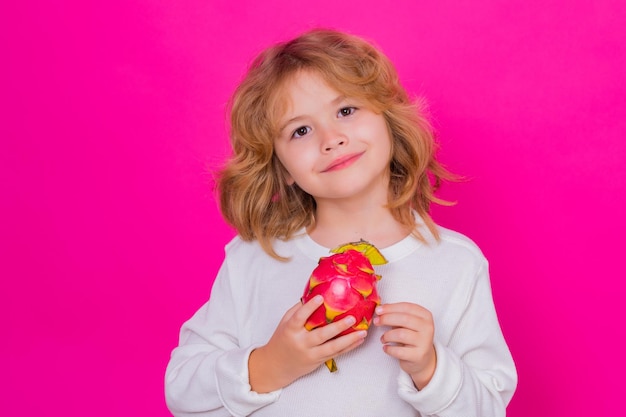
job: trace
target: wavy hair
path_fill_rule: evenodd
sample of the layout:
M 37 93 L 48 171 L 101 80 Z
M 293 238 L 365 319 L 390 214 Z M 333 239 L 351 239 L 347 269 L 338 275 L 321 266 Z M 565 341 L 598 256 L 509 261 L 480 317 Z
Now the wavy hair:
M 429 213 L 431 203 L 448 204 L 434 196 L 442 181 L 455 179 L 435 158 L 436 146 L 432 127 L 427 118 L 421 101 L 412 101 L 400 83 L 396 70 L 387 57 L 371 44 L 358 37 L 333 30 L 316 29 L 305 33 L 290 41 L 277 44 L 263 51 L 252 63 L 247 73 L 233 94 L 230 104 L 230 132 L 232 155 L 218 174 L 217 185 L 221 212 L 227 222 L 236 229 L 242 239 L 248 241 L 256 239 L 268 254 L 278 259 L 283 259 L 273 250 L 272 241 L 277 238 L 287 239 L 300 229 L 315 225 L 315 199 L 296 185 L 289 185 L 284 181 L 286 172 L 274 152 L 273 143 L 279 132 L 279 121 L 286 111 L 285 86 L 300 70 L 312 71 L 319 75 L 333 88 L 346 96 L 366 100 L 374 111 L 383 114 L 392 138 L 392 153 L 389 165 L 390 179 L 388 206 L 396 220 L 411 229 L 418 239 L 425 240 L 417 229 L 413 209 L 419 214 L 433 235 L 438 238 L 436 227 Z

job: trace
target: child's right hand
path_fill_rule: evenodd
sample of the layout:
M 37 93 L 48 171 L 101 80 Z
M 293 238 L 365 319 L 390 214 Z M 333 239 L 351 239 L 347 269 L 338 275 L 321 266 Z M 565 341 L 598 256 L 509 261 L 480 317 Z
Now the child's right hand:
M 298 303 L 287 311 L 267 344 L 254 350 L 251 354 L 248 362 L 249 374 L 249 381 L 253 391 L 260 393 L 270 392 L 287 386 L 298 378 L 311 372 L 328 360 L 357 347 L 363 342 L 367 331 L 358 331 L 333 339 L 339 334 L 354 324 L 355 319 L 351 315 L 337 322 L 309 331 L 305 329 L 304 325 L 309 316 L 322 304 L 323 300 L 321 296 L 317 296 L 304 304 Z

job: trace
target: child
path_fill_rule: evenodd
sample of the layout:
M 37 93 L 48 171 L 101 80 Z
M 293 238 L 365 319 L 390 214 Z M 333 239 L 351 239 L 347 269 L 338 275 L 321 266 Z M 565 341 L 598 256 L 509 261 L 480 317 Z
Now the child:
M 222 214 L 239 233 L 226 247 L 226 258 L 218 274 L 209 301 L 181 328 L 180 345 L 174 350 L 166 372 L 166 395 L 168 406 L 175 416 L 469 416 L 480 417 L 503 416 L 516 386 L 517 376 L 511 356 L 500 329 L 491 295 L 487 261 L 473 242 L 461 235 L 435 225 L 429 214 L 430 202 L 439 202 L 433 194 L 440 181 L 450 177 L 434 157 L 435 146 L 431 127 L 406 94 L 391 63 L 376 48 L 356 37 L 330 30 L 314 30 L 266 50 L 255 61 L 233 96 L 231 112 L 233 157 L 218 176 Z M 303 304 L 299 301 L 310 274 L 321 256 L 329 256 L 329 248 L 362 239 L 376 245 L 389 262 L 376 268 L 382 305 L 377 308 L 373 326 L 366 330 L 335 337 L 354 323 L 352 316 L 307 332 L 304 322 L 323 301 L 317 297 Z M 333 357 L 340 370 L 331 374 L 323 363 Z

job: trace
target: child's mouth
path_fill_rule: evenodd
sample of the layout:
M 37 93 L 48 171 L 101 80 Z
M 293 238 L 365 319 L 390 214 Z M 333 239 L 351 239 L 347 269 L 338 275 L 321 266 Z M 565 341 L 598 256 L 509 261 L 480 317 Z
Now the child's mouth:
M 348 167 L 358 160 L 362 156 L 364 152 L 355 153 L 343 156 L 336 159 L 328 166 L 321 172 L 329 172 L 343 169 Z

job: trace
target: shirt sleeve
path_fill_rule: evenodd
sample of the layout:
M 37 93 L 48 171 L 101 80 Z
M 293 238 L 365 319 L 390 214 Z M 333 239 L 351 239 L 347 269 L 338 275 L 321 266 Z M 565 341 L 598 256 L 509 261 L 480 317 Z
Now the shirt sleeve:
M 436 340 L 437 367 L 429 384 L 420 391 L 416 389 L 410 376 L 402 371 L 398 379 L 400 397 L 415 407 L 423 416 L 444 417 L 478 416 L 485 417 L 505 417 L 506 408 L 515 390 L 517 382 L 517 375 L 514 363 L 501 331 L 494 306 L 486 261 L 484 261 L 477 274 L 476 279 L 468 297 L 468 303 L 454 332 L 447 346 Z
M 173 350 L 165 375 L 165 393 L 168 407 L 175 417 L 189 416 L 202 417 L 227 416 L 246 416 L 278 399 L 281 391 L 259 394 L 250 389 L 248 373 L 248 358 L 255 346 L 239 346 L 237 317 L 247 312 L 238 310 L 243 303 L 234 300 L 226 262 L 224 262 L 213 285 L 210 300 L 195 313 L 181 328 L 179 346 Z

